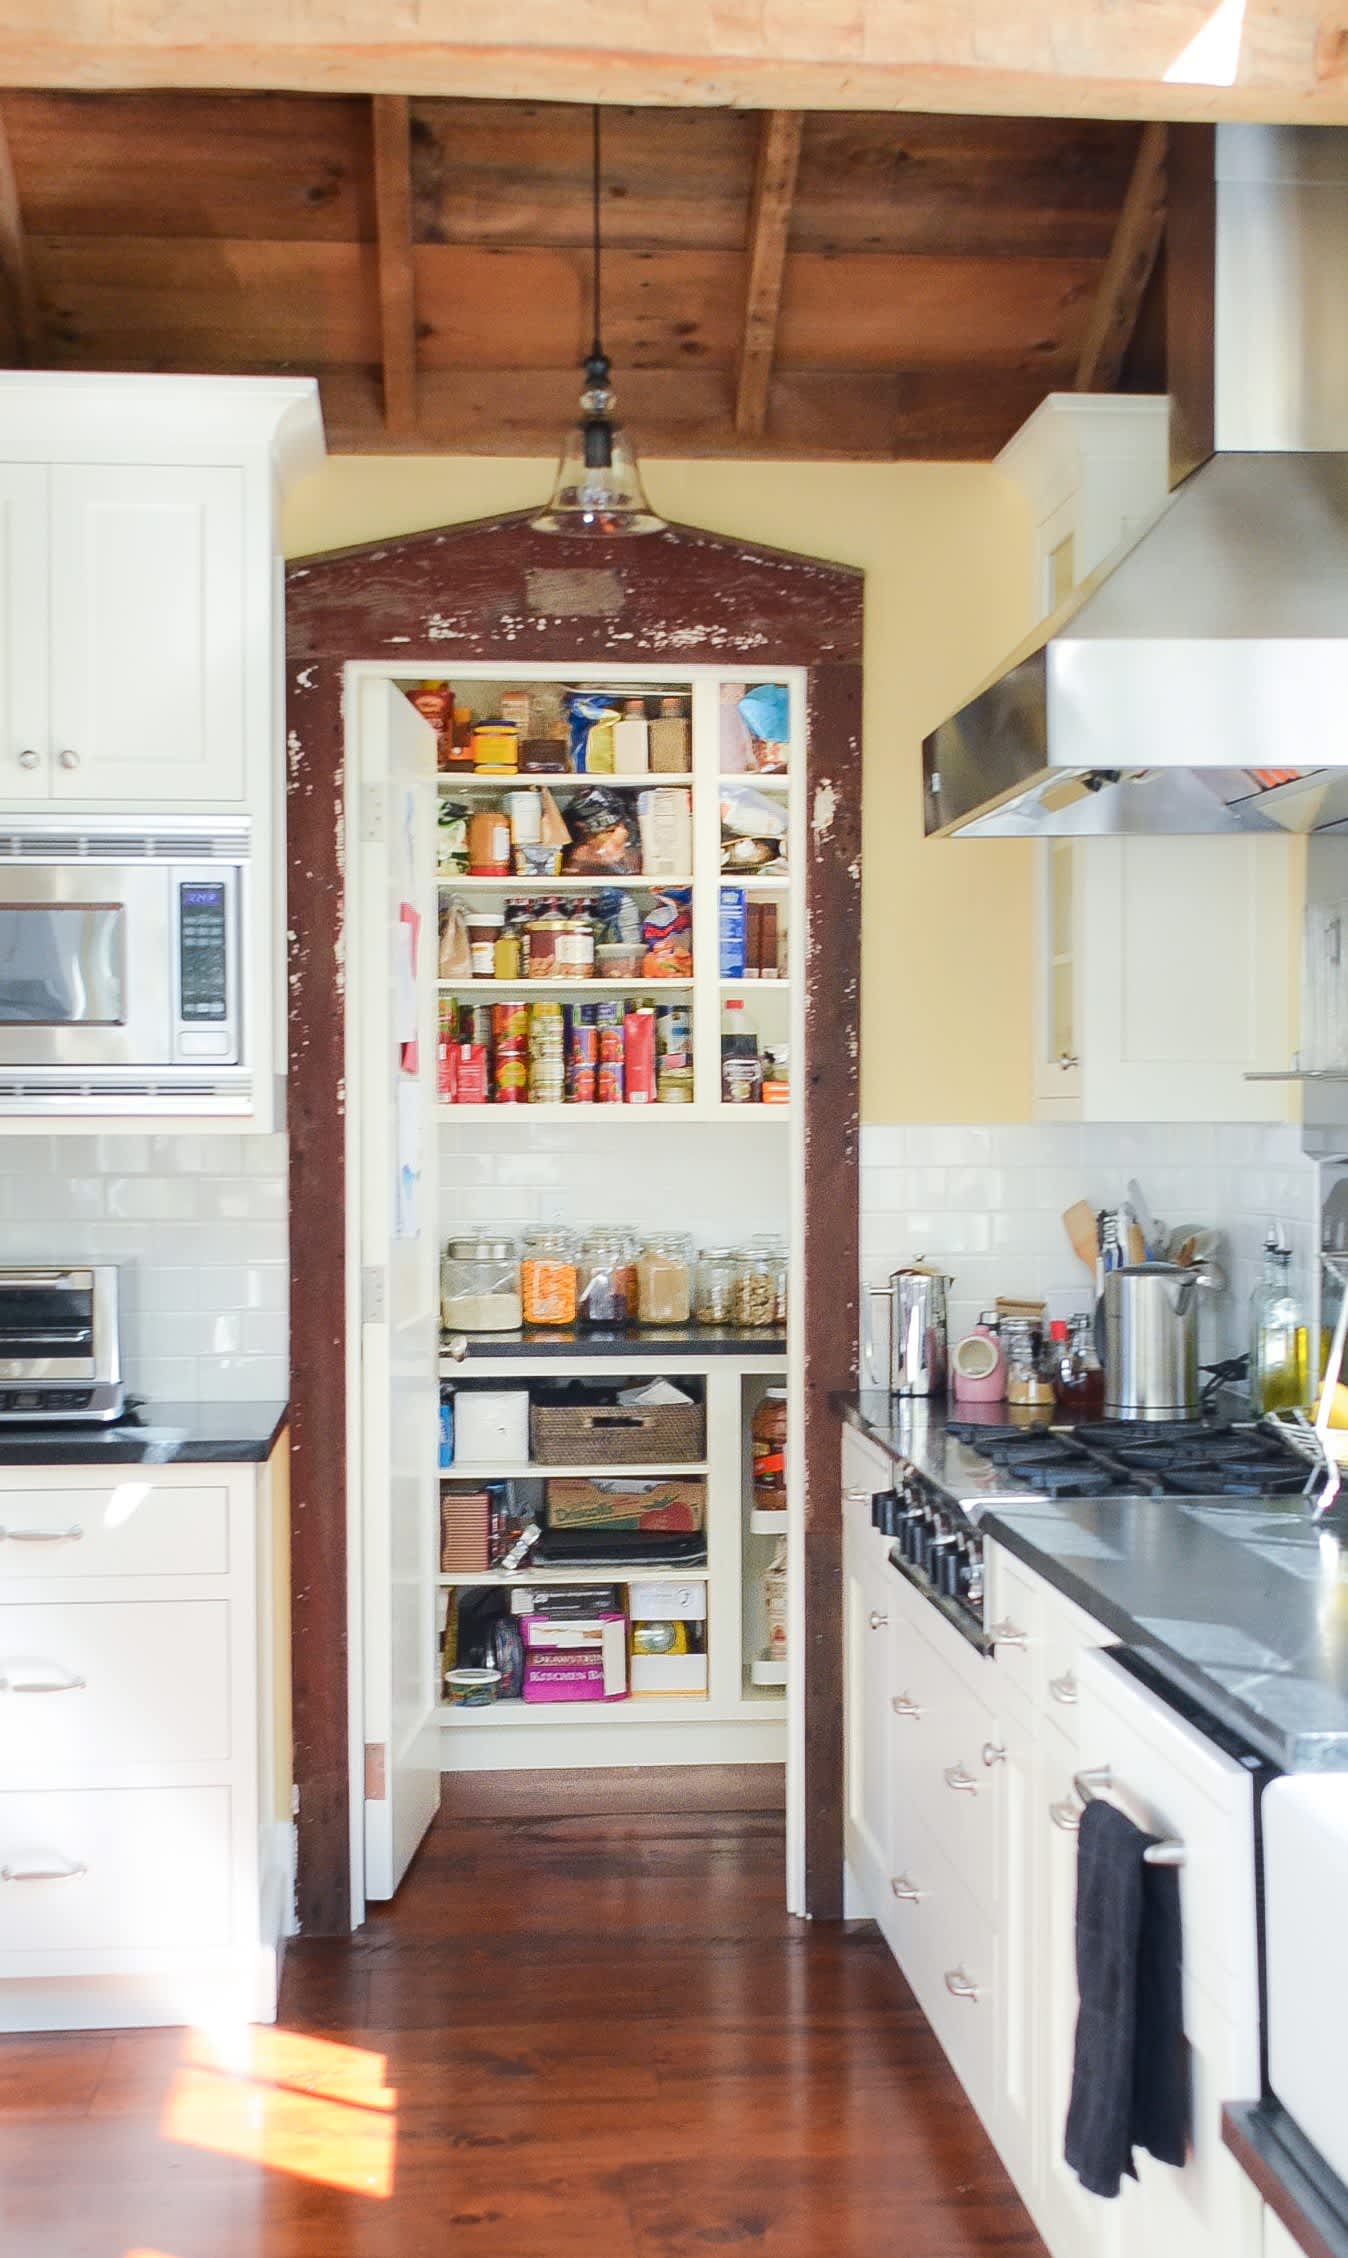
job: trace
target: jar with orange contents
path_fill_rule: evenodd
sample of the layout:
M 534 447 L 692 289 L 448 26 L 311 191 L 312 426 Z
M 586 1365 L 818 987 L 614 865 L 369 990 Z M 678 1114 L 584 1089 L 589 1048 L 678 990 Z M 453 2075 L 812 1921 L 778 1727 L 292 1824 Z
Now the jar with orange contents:
M 526 1234 L 521 1269 L 521 1282 L 524 1324 L 561 1327 L 575 1325 L 577 1315 L 577 1272 L 574 1234 L 566 1229 L 552 1228 Z

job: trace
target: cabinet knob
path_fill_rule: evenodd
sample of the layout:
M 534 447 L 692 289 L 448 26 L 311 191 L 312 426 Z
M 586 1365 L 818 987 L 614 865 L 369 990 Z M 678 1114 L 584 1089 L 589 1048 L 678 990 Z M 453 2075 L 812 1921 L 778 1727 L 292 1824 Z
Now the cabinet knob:
M 923 1713 L 921 1706 L 906 1694 L 891 1696 L 891 1709 L 896 1716 L 916 1721 L 921 1719 Z
M 877 1631 L 886 1627 L 888 1623 L 888 1613 L 872 1609 L 869 1613 L 869 1626 L 872 1631 Z
M 954 1997 L 966 1999 L 973 2003 L 977 2003 L 982 1995 L 979 1987 L 971 1981 L 965 1971 L 958 1967 L 944 1972 L 944 1982 L 948 1992 Z
M 23 749 L 18 755 L 18 765 L 25 770 L 34 770 L 39 766 L 40 758 L 38 751 L 31 749 Z
M 1062 1705 L 1073 1706 L 1078 1703 L 1078 1693 L 1075 1678 L 1069 1670 L 1060 1677 L 1049 1680 L 1049 1691 L 1053 1699 Z
M 1074 1804 L 1068 1798 L 1049 1804 L 1049 1815 L 1054 1825 L 1062 1831 L 1072 1834 L 1079 1832 L 1080 1824 L 1080 1816 Z
M 981 1759 L 983 1766 L 990 1769 L 1006 1760 L 1007 1752 L 1006 1747 L 986 1741 L 982 1746 Z
M 988 1641 L 993 1645 L 1004 1645 L 1016 1648 L 1025 1649 L 1028 1645 L 1027 1634 L 1007 1619 L 990 1627 L 987 1634 Z
M 60 752 L 58 757 L 60 766 L 65 770 L 70 771 L 78 768 L 80 764 L 80 756 L 75 750 L 65 749 Z
M 1064 1050 L 1059 1056 L 1056 1062 L 1059 1069 L 1065 1072 L 1076 1070 L 1080 1064 L 1079 1057 Z
M 904 1874 L 891 1879 L 890 1885 L 893 1896 L 900 1901 L 916 1903 L 926 1894 L 916 1887 L 911 1878 Z
M 948 1788 L 955 1792 L 975 1794 L 978 1789 L 977 1779 L 959 1765 L 944 1768 L 943 1777 Z

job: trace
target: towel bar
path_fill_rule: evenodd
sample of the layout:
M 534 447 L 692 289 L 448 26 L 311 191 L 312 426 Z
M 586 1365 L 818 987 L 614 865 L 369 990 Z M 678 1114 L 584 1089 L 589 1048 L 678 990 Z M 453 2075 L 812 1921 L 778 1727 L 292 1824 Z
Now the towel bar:
M 1074 1787 L 1077 1795 L 1084 1805 L 1108 1790 L 1120 1795 L 1125 1792 L 1116 1788 L 1109 1767 L 1101 1767 L 1080 1771 L 1074 1775 Z M 1144 1853 L 1144 1862 L 1154 1866 L 1182 1867 L 1186 1861 L 1184 1844 L 1176 1840 L 1162 1840 L 1150 1844 Z

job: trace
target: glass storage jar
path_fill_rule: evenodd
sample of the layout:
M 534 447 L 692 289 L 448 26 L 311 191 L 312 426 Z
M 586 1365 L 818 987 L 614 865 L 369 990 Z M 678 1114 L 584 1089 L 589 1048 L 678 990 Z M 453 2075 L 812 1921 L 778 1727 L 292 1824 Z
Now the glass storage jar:
M 577 1279 L 574 1236 L 568 1229 L 552 1228 L 526 1234 L 521 1269 L 523 1316 L 528 1325 L 570 1327 L 577 1318 Z
M 789 1258 L 786 1238 L 778 1234 L 763 1233 L 754 1235 L 749 1244 L 754 1252 L 761 1252 L 771 1260 L 774 1269 L 775 1299 L 773 1322 L 775 1328 L 785 1330 L 788 1316 L 788 1286 Z
M 505 1234 L 455 1237 L 447 1242 L 441 1265 L 441 1311 L 443 1327 L 448 1333 L 510 1331 L 521 1327 L 523 1319 L 519 1254 L 515 1240 Z
M 638 1262 L 638 1320 L 645 1325 L 682 1325 L 688 1323 L 691 1314 L 693 1255 L 691 1235 L 680 1232 L 670 1232 L 650 1238 L 644 1243 Z
M 612 1229 L 587 1233 L 581 1240 L 577 1260 L 577 1300 L 579 1321 L 582 1326 L 620 1328 L 636 1322 L 637 1287 L 636 1270 L 630 1241 L 624 1233 Z
M 713 1247 L 702 1250 L 697 1263 L 694 1308 L 695 1319 L 699 1325 L 726 1326 L 733 1322 L 734 1294 L 738 1256 L 732 1247 Z
M 740 1252 L 736 1259 L 732 1300 L 732 1322 L 749 1329 L 769 1328 L 774 1324 L 777 1295 L 776 1262 L 765 1250 L 751 1247 Z

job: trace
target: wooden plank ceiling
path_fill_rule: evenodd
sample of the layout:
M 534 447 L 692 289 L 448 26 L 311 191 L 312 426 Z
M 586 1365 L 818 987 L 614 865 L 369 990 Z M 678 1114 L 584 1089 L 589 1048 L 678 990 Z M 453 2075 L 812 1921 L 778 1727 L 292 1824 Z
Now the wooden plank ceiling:
M 573 105 L 338 95 L 7 92 L 0 103 L 0 253 L 11 360 L 56 368 L 316 373 L 334 448 L 552 454 L 574 405 L 589 319 L 589 111 Z M 647 454 L 966 459 L 990 457 L 1050 388 L 1162 384 L 1155 270 L 1164 217 L 1164 133 L 1123 123 L 690 109 L 610 109 L 604 118 L 604 325 L 624 416 Z

